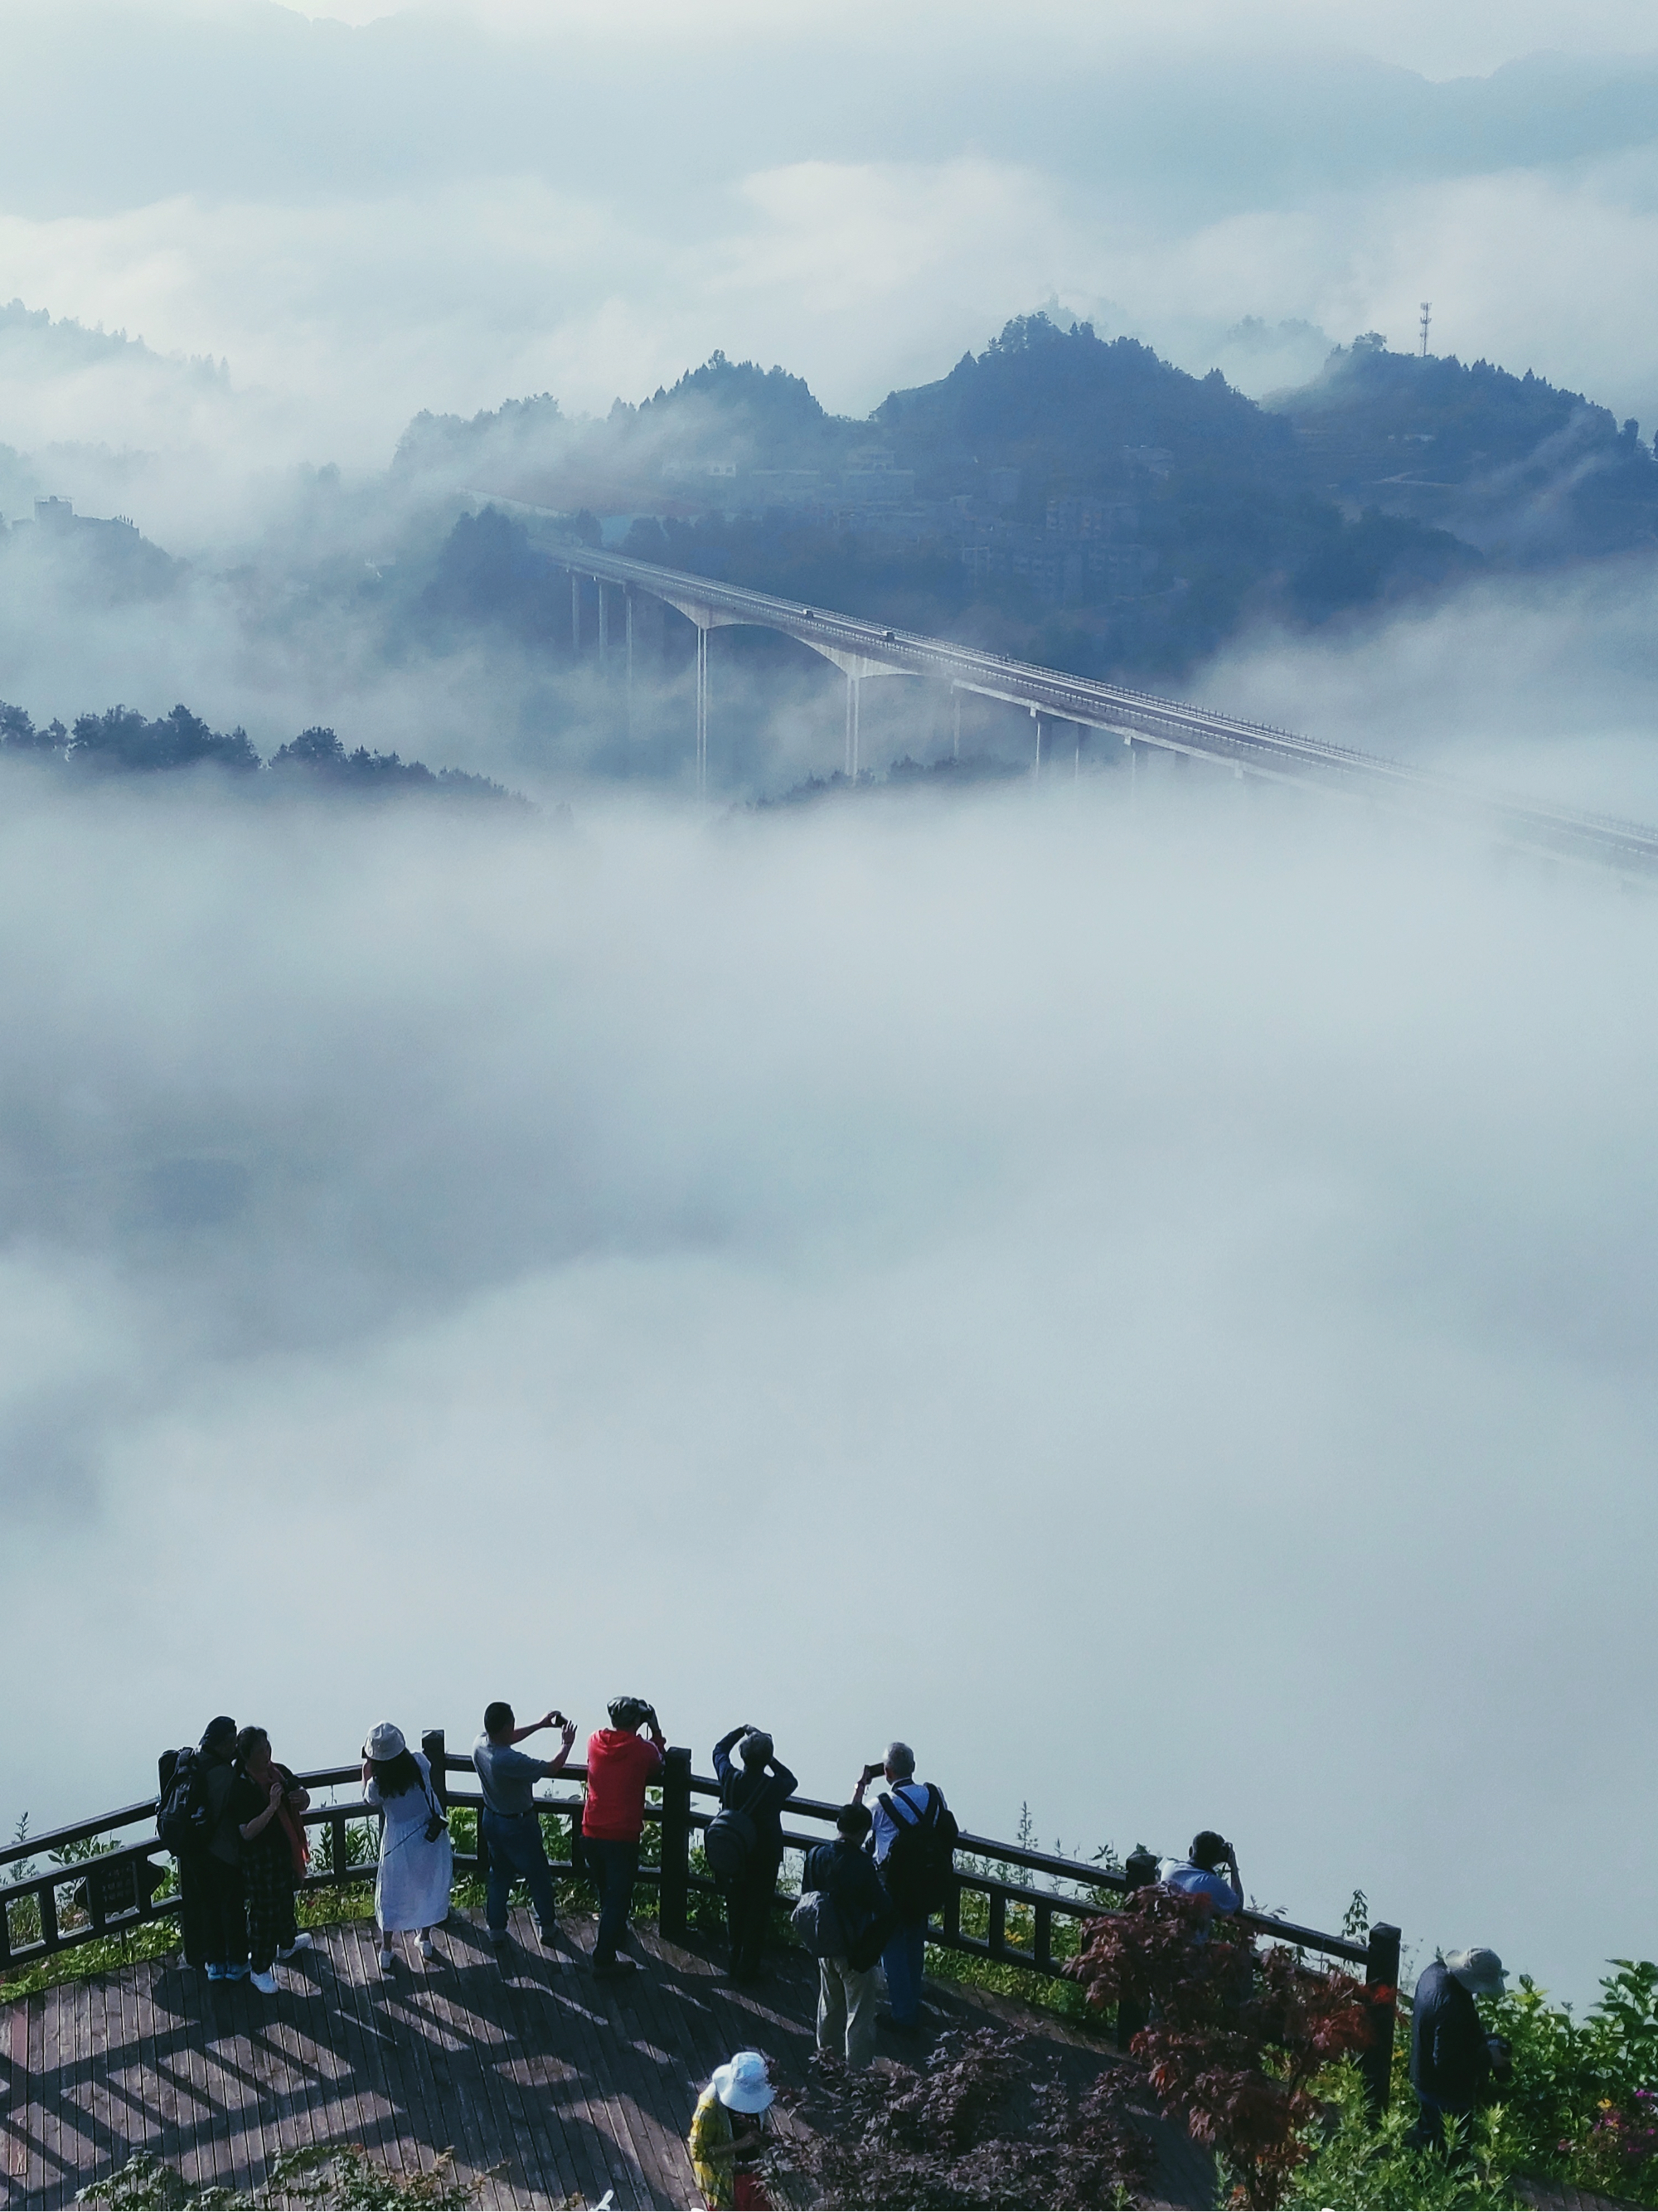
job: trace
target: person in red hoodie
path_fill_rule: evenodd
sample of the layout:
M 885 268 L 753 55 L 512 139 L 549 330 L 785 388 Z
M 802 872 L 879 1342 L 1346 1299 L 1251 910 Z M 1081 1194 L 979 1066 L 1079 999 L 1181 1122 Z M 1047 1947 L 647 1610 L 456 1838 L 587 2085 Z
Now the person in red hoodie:
M 653 1706 L 636 1698 L 621 1697 L 608 1705 L 610 1728 L 595 1732 L 589 1739 L 586 1753 L 586 1797 L 582 1826 L 585 1856 L 601 1906 L 592 1966 L 595 1978 L 613 1978 L 635 1970 L 635 1961 L 616 1949 L 626 1929 L 638 1863 L 647 1790 L 661 1777 L 666 1745 Z M 648 1741 L 639 1734 L 642 1726 L 648 1728 Z

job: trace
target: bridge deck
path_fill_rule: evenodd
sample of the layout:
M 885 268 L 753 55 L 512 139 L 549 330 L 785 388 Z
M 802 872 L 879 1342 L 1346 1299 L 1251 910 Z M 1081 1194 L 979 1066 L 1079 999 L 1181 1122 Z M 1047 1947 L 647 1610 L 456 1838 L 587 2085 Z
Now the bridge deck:
M 611 2190 L 616 2209 L 700 2205 L 683 2143 L 696 2090 L 733 2048 L 764 2050 L 786 2081 L 804 2086 L 812 2041 L 817 1970 L 801 1954 L 784 1954 L 773 1979 L 752 1993 L 731 1987 L 707 1944 L 668 1945 L 648 1926 L 635 1932 L 642 1968 L 623 1984 L 595 1984 L 585 1970 L 592 1924 L 576 1921 L 559 1953 L 544 1954 L 523 1914 L 500 1961 L 475 1925 L 458 1914 L 438 1939 L 446 1960 L 427 1971 L 380 1978 L 373 1924 L 365 1920 L 315 1931 L 316 1948 L 280 1972 L 282 1992 L 267 2000 L 244 1984 L 212 1984 L 167 1961 L 151 1961 L 15 2002 L 0 2014 L 0 2072 L 5 2073 L 3 2203 L 55 2207 L 142 2147 L 153 2150 L 193 2185 L 257 2184 L 281 2152 L 326 2143 L 360 2142 L 392 2167 L 412 2173 L 451 2146 L 463 2179 L 490 2172 L 482 2201 L 498 2205 L 596 2204 Z M 1008 2020 L 1037 2034 L 1072 2075 L 1090 2075 L 1110 2058 L 1101 2039 L 975 1990 L 936 1982 L 928 2000 L 953 2025 Z M 1176 2129 L 1153 2120 L 1162 2201 L 1194 2207 L 1212 2203 L 1213 2166 Z

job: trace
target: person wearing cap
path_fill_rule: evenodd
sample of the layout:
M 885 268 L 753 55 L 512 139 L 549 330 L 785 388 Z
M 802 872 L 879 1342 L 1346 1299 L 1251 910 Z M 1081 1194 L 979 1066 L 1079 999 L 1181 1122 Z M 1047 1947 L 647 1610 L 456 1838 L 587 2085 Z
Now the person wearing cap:
M 429 1963 L 436 1955 L 431 1932 L 448 1917 L 452 1876 L 452 1849 L 449 1832 L 432 1785 L 429 1763 L 423 1753 L 410 1750 L 401 1730 L 388 1721 L 375 1727 L 365 1743 L 362 1776 L 367 1802 L 382 1815 L 374 1915 L 380 1929 L 380 1966 L 388 1976 L 395 1966 L 391 1937 L 399 1930 L 416 1934 L 420 1957 Z
M 693 2168 L 710 2212 L 760 2212 L 770 2203 L 753 2169 L 764 2146 L 763 2115 L 775 2100 L 767 2061 L 761 2053 L 742 2050 L 716 2070 L 699 2098 L 687 2142 Z
M 1418 1980 L 1412 2008 L 1409 2075 L 1418 2101 L 1419 2117 L 1409 2139 L 1420 2145 L 1442 2144 L 1446 2116 L 1467 2118 L 1485 2100 L 1493 2078 L 1504 2080 L 1509 2067 L 1509 2045 L 1503 2038 L 1488 2035 L 1478 2011 L 1475 1998 L 1501 1996 L 1507 1979 L 1500 1958 L 1491 1950 L 1477 1948 L 1445 1954 L 1426 1967 Z
M 750 1981 L 759 1978 L 784 1846 L 780 1825 L 781 1809 L 799 1787 L 796 1775 L 774 1759 L 772 1735 L 745 1723 L 727 1733 L 714 1747 L 713 1759 L 723 1808 L 743 1812 L 753 1824 L 756 1841 L 739 1874 L 722 1878 L 730 1938 L 730 1973 L 734 1981 Z
M 634 1970 L 635 1960 L 618 1954 L 618 1946 L 625 1933 L 637 1869 L 647 1790 L 662 1775 L 666 1745 L 653 1706 L 635 1697 L 620 1697 L 610 1701 L 608 1711 L 611 1726 L 590 1736 L 586 1755 L 586 1795 L 582 1823 L 583 1850 L 601 1908 L 591 1966 L 595 1977 L 609 1979 Z M 642 1739 L 639 1730 L 648 1723 L 649 1741 Z
M 495 1700 L 485 1709 L 483 1730 L 473 1746 L 472 1759 L 484 1802 L 478 1826 L 488 1858 L 486 1875 L 486 1927 L 490 1941 L 499 1946 L 507 1939 L 510 1893 L 515 1881 L 522 1878 L 529 1890 L 543 1946 L 551 1948 L 557 1943 L 556 1895 L 532 1790 L 537 1781 L 562 1773 L 575 1741 L 576 1726 L 554 1708 L 536 1722 L 519 1728 L 511 1705 Z M 521 1740 L 554 1725 L 562 1729 L 562 1747 L 551 1760 L 537 1760 L 515 1748 Z

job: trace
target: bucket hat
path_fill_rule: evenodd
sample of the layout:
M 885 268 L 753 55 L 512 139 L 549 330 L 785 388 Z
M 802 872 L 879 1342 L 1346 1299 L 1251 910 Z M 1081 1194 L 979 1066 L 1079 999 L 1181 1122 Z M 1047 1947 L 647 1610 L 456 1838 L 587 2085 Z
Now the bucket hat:
M 1500 1957 L 1491 1950 L 1478 1947 L 1446 1953 L 1443 1960 L 1448 1970 L 1474 1996 L 1498 1996 L 1504 1993 L 1506 1976 Z
M 751 2051 L 738 2051 L 728 2063 L 715 2069 L 711 2079 L 720 2101 L 732 2110 L 754 2115 L 764 2112 L 774 2100 L 775 2093 L 770 2083 L 767 2062 L 762 2054 Z
M 402 1731 L 393 1723 L 383 1721 L 372 1730 L 365 1747 L 366 1755 L 372 1760 L 378 1763 L 390 1762 L 406 1750 L 406 1741 Z

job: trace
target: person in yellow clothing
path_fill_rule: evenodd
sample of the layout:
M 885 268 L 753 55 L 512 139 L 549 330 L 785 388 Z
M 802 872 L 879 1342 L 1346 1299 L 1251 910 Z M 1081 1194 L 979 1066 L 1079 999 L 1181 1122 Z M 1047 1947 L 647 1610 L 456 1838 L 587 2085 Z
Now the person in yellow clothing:
M 716 2070 L 698 2100 L 688 2141 L 692 2166 L 710 2212 L 767 2212 L 770 2202 L 753 2169 L 764 2146 L 763 2114 L 775 2100 L 766 2059 L 761 2053 L 744 2050 Z

